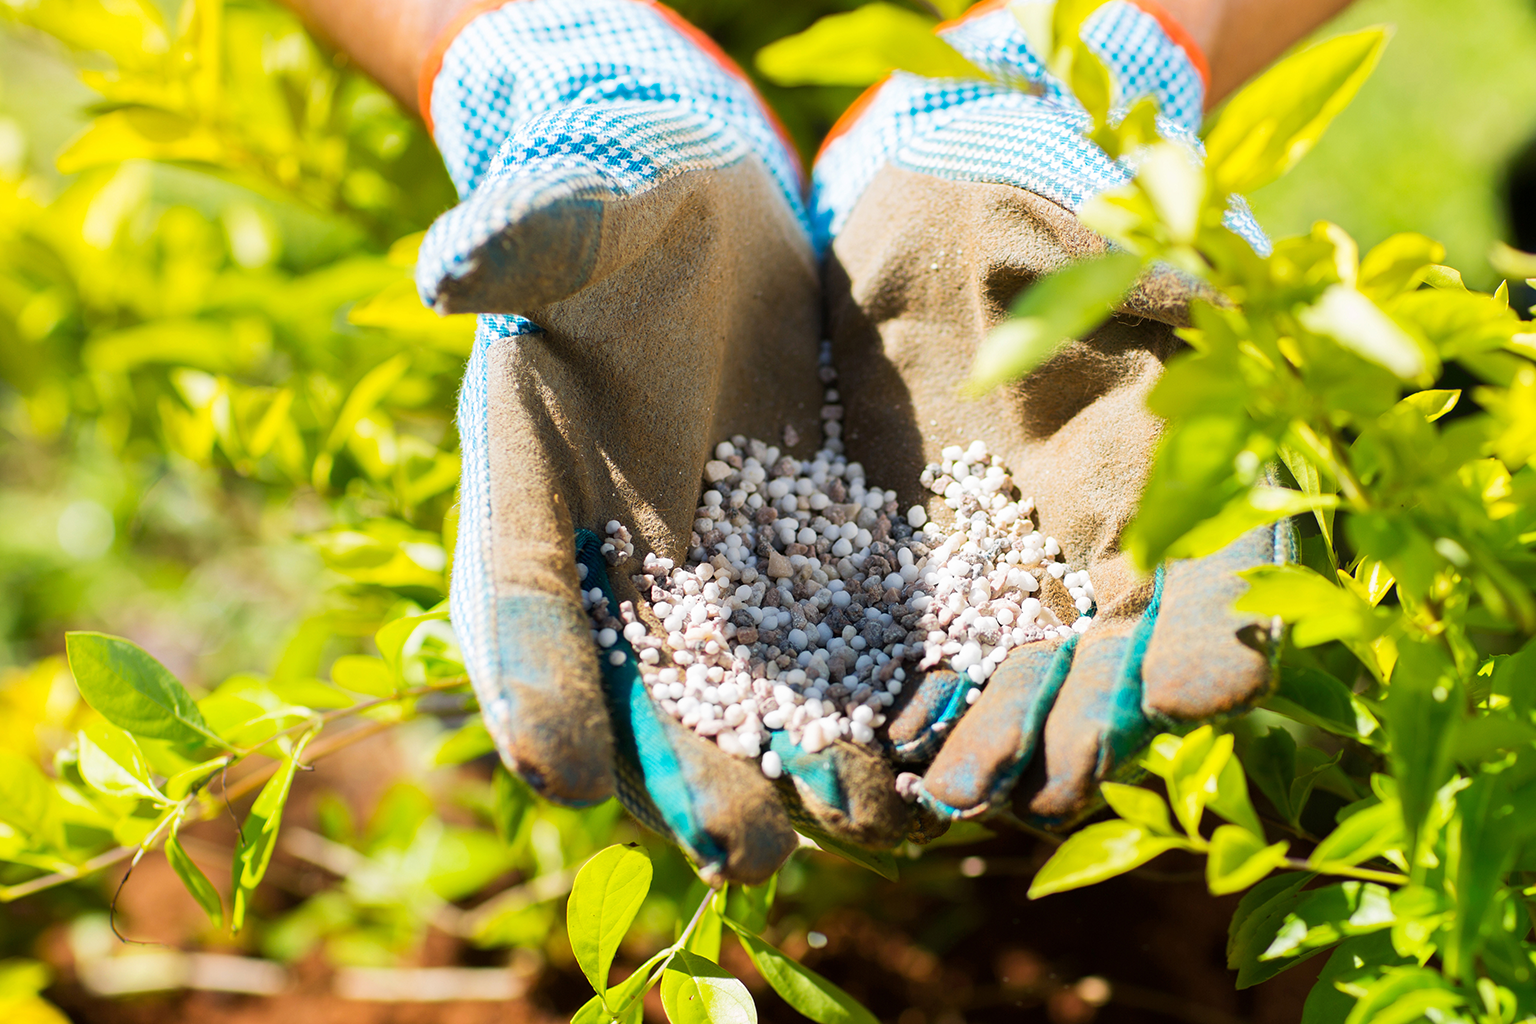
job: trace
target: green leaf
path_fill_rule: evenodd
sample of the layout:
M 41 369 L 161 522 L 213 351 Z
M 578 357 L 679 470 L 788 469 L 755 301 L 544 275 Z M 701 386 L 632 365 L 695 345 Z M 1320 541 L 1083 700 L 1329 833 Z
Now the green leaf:
M 1459 389 L 1445 390 L 1436 389 L 1421 391 L 1408 395 L 1399 403 L 1400 407 L 1411 408 L 1423 416 L 1426 421 L 1433 422 L 1443 417 L 1455 408 L 1462 394 Z
M 1387 968 L 1381 978 L 1367 987 L 1343 1024 L 1408 1024 L 1422 1020 L 1451 1020 L 1450 1011 L 1463 1004 L 1464 1000 L 1437 971 L 1415 966 Z M 1437 1011 L 1432 1017 L 1427 1012 L 1432 1010 Z
M 1171 849 L 1187 848 L 1189 844 L 1179 838 L 1155 835 L 1143 827 L 1124 821 L 1112 821 L 1091 825 L 1068 838 L 1037 873 L 1027 893 L 1031 899 L 1093 884 L 1129 871 Z
M 1445 256 L 1445 246 L 1421 234 L 1406 232 L 1391 236 L 1372 248 L 1361 261 L 1357 282 L 1359 289 L 1378 302 L 1389 299 L 1415 286 L 1423 277 L 1428 268 L 1441 262 Z
M 231 760 L 226 756 L 220 756 L 186 768 L 169 777 L 165 784 L 165 792 L 170 799 L 179 801 L 187 796 L 195 787 L 209 778 L 212 774 L 225 766 Z
M 503 843 L 510 845 L 516 840 L 520 832 L 524 818 L 533 805 L 533 794 L 522 781 L 510 773 L 502 764 L 498 763 L 493 778 L 493 806 L 492 813 L 494 826 Z
M 1308 895 L 1301 888 L 1316 876 L 1308 873 L 1290 872 L 1264 879 L 1243 896 L 1230 922 L 1227 949 L 1227 965 L 1238 972 L 1236 988 L 1243 989 L 1267 980 L 1298 961 L 1263 961 L 1258 958 L 1272 943 L 1286 915 Z
M 1403 846 L 1402 812 L 1396 801 L 1383 801 L 1360 810 L 1344 820 L 1331 832 L 1321 840 L 1308 859 L 1308 867 L 1322 871 L 1341 866 L 1352 866 L 1381 855 L 1384 851 Z
M 824 832 L 801 824 L 797 829 L 801 834 L 810 839 L 823 851 L 847 860 L 891 881 L 898 881 L 898 867 L 893 853 L 888 850 L 872 850 L 844 841 Z
M 134 159 L 220 164 L 227 161 L 228 153 L 220 136 L 206 126 L 172 112 L 144 107 L 132 107 L 106 113 L 98 117 L 60 153 L 55 164 L 61 174 L 74 174 L 95 167 L 111 165 Z
M 301 755 L 315 733 L 307 733 L 295 744 L 293 752 L 283 760 L 277 771 L 262 788 L 241 827 L 240 843 L 232 862 L 233 888 L 231 912 L 231 930 L 238 933 L 242 928 L 252 895 L 264 876 L 274 851 L 282 815 Z
M 1192 244 L 1200 227 L 1201 216 L 1206 197 L 1206 179 L 1196 156 L 1186 148 L 1170 143 L 1158 143 L 1138 157 L 1137 182 L 1147 196 L 1170 240 L 1177 244 Z
M 1288 822 L 1294 824 L 1299 810 L 1291 801 L 1291 788 L 1296 778 L 1297 745 L 1294 738 L 1286 729 L 1272 727 L 1265 734 L 1251 738 L 1241 750 L 1242 766 L 1253 782 Z
M 683 949 L 674 957 L 663 974 L 660 987 L 662 1003 L 671 1024 L 756 1024 L 757 1012 L 750 994 L 742 983 L 712 961 Z
M 1454 894 L 1455 908 L 1440 944 L 1446 975 L 1466 982 L 1475 977 L 1475 965 L 1488 937 L 1502 930 L 1497 920 L 1502 890 L 1507 881 L 1518 848 L 1536 837 L 1536 783 L 1529 780 L 1536 757 L 1528 747 L 1499 774 L 1480 774 L 1455 797 L 1457 820 L 1452 824 L 1447 846 L 1456 851 L 1454 885 L 1446 888 Z
M 423 337 L 442 349 L 467 357 L 472 349 L 476 320 L 473 314 L 438 315 L 423 305 L 413 280 L 402 280 L 388 286 L 379 293 L 355 305 L 348 311 L 347 320 L 354 325 L 379 328 L 402 334 Z
M 397 618 L 382 626 L 375 635 L 375 643 L 390 670 L 398 679 L 401 675 L 401 659 L 405 646 L 418 626 L 425 622 L 445 620 L 449 617 L 448 606 L 444 603 L 420 615 Z
M 1383 367 L 1404 381 L 1427 381 L 1438 369 L 1438 362 L 1430 352 L 1363 293 L 1346 285 L 1332 285 L 1311 305 L 1299 311 L 1296 317 L 1309 331 L 1330 339 L 1364 359 Z
M 1221 192 L 1247 193 L 1284 174 L 1309 152 L 1335 117 L 1347 106 L 1377 63 L 1389 36 L 1384 29 L 1374 28 L 1336 37 L 1302 50 L 1281 61 L 1247 85 L 1229 101 L 1205 139 L 1207 169 Z
M 1536 255 L 1518 250 L 1502 242 L 1495 242 L 1492 250 L 1489 255 L 1489 262 L 1498 273 L 1513 280 L 1536 278 Z
M 119 331 L 94 335 L 82 352 L 82 361 L 91 371 L 105 373 L 123 373 L 147 364 L 166 364 L 174 366 L 189 366 L 215 373 L 228 372 L 242 368 L 230 329 L 224 325 L 196 319 L 157 320 Z
M 1123 532 L 1122 543 L 1138 565 L 1148 572 L 1164 559 L 1169 546 L 1201 522 L 1218 514 L 1231 499 L 1251 487 L 1254 481 L 1239 474 L 1241 464 L 1259 465 L 1268 453 L 1254 451 L 1249 445 L 1262 442 L 1253 433 L 1254 428 L 1246 413 L 1240 410 L 1227 414 L 1194 413 L 1170 424 L 1159 445 L 1137 517 Z
M 1249 797 L 1244 770 L 1237 757 L 1229 756 L 1219 770 L 1216 781 L 1216 794 L 1207 801 L 1208 808 L 1228 821 L 1260 837 L 1264 836 L 1263 828 Z
M 1368 643 L 1381 634 L 1388 620 L 1367 602 L 1348 590 L 1333 583 L 1304 565 L 1262 566 L 1239 573 L 1250 587 L 1233 605 L 1236 610 L 1280 617 L 1293 627 L 1292 640 L 1299 647 L 1309 647 L 1339 638 Z
M 53 809 L 58 799 L 51 781 L 34 762 L 10 750 L 0 748 L 0 820 L 33 840 L 47 840 L 54 830 Z
M 1265 700 L 1264 707 L 1301 722 L 1342 736 L 1362 739 L 1375 736 L 1379 728 L 1377 720 L 1344 683 L 1326 673 L 1305 667 L 1281 664 L 1277 689 Z
M 1211 726 L 1202 726 L 1181 739 L 1168 737 L 1178 743 L 1170 749 L 1154 746 L 1145 762 L 1149 768 L 1163 777 L 1167 784 L 1173 809 L 1182 827 L 1193 838 L 1197 836 L 1205 806 L 1218 795 L 1217 783 L 1232 754 L 1234 739 L 1230 734 L 1217 736 Z M 1164 757 L 1167 764 L 1154 767 Z M 1246 787 L 1242 793 L 1246 800 Z
M 375 697 L 385 698 L 394 696 L 397 691 L 395 678 L 388 665 L 382 659 L 365 655 L 345 655 L 336 659 L 330 670 L 331 679 L 334 684 L 346 690 Z
M 1217 552 L 1254 528 L 1307 512 L 1320 513 L 1333 510 L 1338 504 L 1338 496 L 1331 494 L 1307 494 L 1300 491 L 1260 484 L 1228 501 L 1217 515 L 1200 522 L 1167 548 L 1166 557 L 1172 559 L 1196 558 Z
M 727 917 L 753 934 L 760 934 L 767 926 L 769 914 L 776 894 L 778 877 L 775 873 L 765 884 L 754 886 L 731 886 Z
M 1390 934 L 1383 930 L 1345 940 L 1331 953 L 1304 1005 L 1301 1024 L 1336 1024 L 1346 1018 L 1355 1003 L 1355 998 L 1341 989 L 1362 990 L 1375 980 L 1381 968 L 1405 962 L 1393 949 Z
M 1462 699 L 1458 672 L 1441 644 L 1431 641 L 1405 639 L 1399 643 L 1399 655 L 1386 702 L 1386 722 L 1392 745 L 1389 756 L 1393 775 L 1397 779 L 1403 825 L 1411 858 L 1419 832 L 1437 792 L 1453 772 L 1450 758 L 1455 724 Z
M 446 735 L 438 746 L 432 762 L 436 765 L 459 765 L 476 759 L 495 750 L 495 745 L 486 728 L 482 719 L 477 716 L 458 729 Z
M 605 1024 L 613 1018 L 606 1008 L 604 996 L 594 995 L 574 1013 L 569 1024 Z
M 42 962 L 28 958 L 13 957 L 0 960 L 0 1005 L 6 1005 L 35 997 L 53 981 L 53 971 Z M 34 1024 L 34 1022 L 24 1019 L 20 1024 Z M 39 1020 L 36 1024 L 45 1024 Z
M 223 927 L 223 911 L 221 899 L 211 882 L 186 853 L 174 829 L 166 839 L 165 850 L 167 860 L 187 890 L 202 908 L 217 929 Z
M 146 799 L 162 803 L 166 800 L 151 782 L 149 768 L 138 746 L 130 735 L 103 721 L 77 733 L 78 767 L 86 783 L 97 791 L 113 796 Z
M 1352 880 L 1311 891 L 1286 917 L 1277 934 L 1260 959 L 1291 958 L 1304 951 L 1332 945 L 1342 938 L 1389 928 L 1394 920 L 1390 902 L 1390 891 L 1379 885 Z
M 1160 795 L 1145 788 L 1110 782 L 1101 783 L 1101 792 L 1109 806 L 1124 820 L 1147 829 L 1151 834 L 1172 836 L 1176 834 L 1172 826 L 1166 802 Z
M 803 32 L 777 40 L 757 52 L 756 67 L 767 79 L 781 86 L 818 85 L 867 86 L 896 69 L 928 77 L 990 80 L 990 76 L 933 33 L 934 20 L 893 4 L 877 0 L 849 12 L 824 16 Z
M 1011 317 L 988 333 L 978 350 L 965 389 L 974 394 L 985 393 L 1003 384 L 1024 376 L 1054 355 L 1072 339 L 1084 336 L 1106 320 L 1141 273 L 1141 258 L 1123 252 L 1073 264 L 1036 281 L 1014 302 Z
M 567 930 L 576 960 L 595 990 L 601 993 L 606 991 L 609 970 L 621 940 L 633 921 L 650 887 L 652 872 L 651 860 L 641 849 L 616 844 L 604 849 L 587 861 L 577 874 L 567 905 Z
M 1282 444 L 1278 452 L 1287 469 L 1291 472 L 1303 494 L 1311 498 L 1319 498 L 1333 494 L 1336 489 L 1331 483 L 1325 488 L 1321 473 L 1314 460 L 1297 448 Z M 1334 519 L 1334 507 L 1320 503 L 1313 511 L 1331 559 L 1337 558 L 1333 553 Z
M 640 997 L 646 988 L 653 968 L 672 955 L 673 950 L 669 947 L 658 952 L 617 985 L 608 989 L 605 995 L 595 995 L 584 1004 L 572 1018 L 571 1024 L 608 1024 L 613 1021 L 622 1024 L 639 1024 L 643 1007 Z
M 698 920 L 684 945 L 684 949 L 712 961 L 718 961 L 720 957 L 720 950 L 723 931 L 723 921 L 721 909 L 726 895 L 724 891 L 714 890 L 709 893 L 708 904 L 700 914 Z M 701 882 L 693 888 L 702 888 Z
M 1289 844 L 1281 841 L 1267 847 L 1261 838 L 1245 828 L 1232 824 L 1219 827 L 1212 836 L 1206 869 L 1207 884 L 1212 895 L 1223 895 L 1248 888 L 1284 864 Z
M 67 658 L 79 689 L 86 702 L 110 722 L 132 734 L 197 747 L 210 745 L 226 750 L 233 749 L 210 729 L 189 693 L 174 676 L 144 650 L 126 639 L 90 632 L 66 633 Z
M 819 1024 L 875 1024 L 876 1019 L 872 1013 L 846 992 L 817 973 L 793 960 L 743 927 L 728 919 L 727 923 L 735 933 L 758 972 L 781 998 L 800 1014 Z

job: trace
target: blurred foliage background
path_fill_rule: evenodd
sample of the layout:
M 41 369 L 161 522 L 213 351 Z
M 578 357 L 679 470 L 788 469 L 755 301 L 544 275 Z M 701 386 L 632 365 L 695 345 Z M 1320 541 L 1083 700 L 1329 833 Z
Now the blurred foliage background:
M 60 659 L 66 629 L 97 629 L 135 639 L 199 692 L 238 692 L 247 674 L 294 685 L 361 672 L 379 626 L 437 605 L 445 593 L 458 466 L 451 410 L 473 324 L 424 313 L 409 282 L 417 235 L 454 197 L 422 128 L 275 5 L 255 0 L 0 0 L 0 748 L 48 763 L 76 729 L 92 725 Z M 368 738 L 301 783 L 295 799 L 298 847 L 285 847 L 253 925 L 236 941 L 212 931 L 161 863 L 146 863 L 124 893 L 122 921 L 132 934 L 174 947 L 227 949 L 298 966 L 511 965 L 534 1015 L 568 1013 L 580 1002 L 556 907 L 570 866 L 607 841 L 640 837 L 611 804 L 585 815 L 526 805 L 515 821 L 496 816 L 498 776 L 463 702 L 444 701 L 389 735 Z M 1056 1022 L 1103 1019 L 1294 1020 L 1305 972 L 1236 996 L 1219 951 L 1230 907 L 1206 898 L 1198 881 L 1130 879 L 1044 905 L 1026 905 L 1023 884 L 1048 851 L 959 828 L 932 871 L 914 860 L 898 903 L 880 879 L 822 855 L 797 859 L 783 878 L 779 940 L 892 1019 L 921 1024 L 1041 1008 Z M 1399 31 L 1378 73 L 1300 169 L 1251 198 L 1272 233 L 1302 232 L 1317 218 L 1340 222 L 1365 247 L 1407 228 L 1440 238 L 1474 285 L 1493 281 L 1485 256 L 1496 238 L 1536 247 L 1536 218 L 1519 213 L 1536 193 L 1536 158 L 1536 7 L 1527 0 L 1361 0 L 1344 23 L 1393 22 Z M 81 981 L 89 965 L 126 955 L 105 928 L 113 875 L 0 909 L 0 956 L 40 956 L 67 979 L 49 992 L 81 1020 L 138 1019 Z M 756 49 L 856 0 L 689 0 L 675 5 L 749 68 Z M 807 156 L 857 90 L 763 87 Z M 640 920 L 655 949 L 669 941 L 691 877 L 677 857 L 655 846 L 659 894 Z M 227 819 L 188 832 L 193 859 L 227 863 L 233 841 Z M 412 656 L 453 661 L 452 634 L 424 630 Z M 222 1003 L 183 1006 L 188 1019 L 216 1020 Z M 167 1019 L 168 1004 L 142 1004 L 145 1019 Z M 1110 937 L 1093 923 L 1107 913 L 1120 919 Z M 14 979 L 0 962 L 0 1004 Z

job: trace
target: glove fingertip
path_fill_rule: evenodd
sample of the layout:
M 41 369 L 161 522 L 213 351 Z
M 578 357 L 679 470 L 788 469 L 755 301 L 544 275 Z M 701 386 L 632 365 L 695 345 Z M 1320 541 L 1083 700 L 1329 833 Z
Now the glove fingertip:
M 591 648 L 585 614 L 569 600 L 540 592 L 499 597 L 496 603 L 496 673 L 481 701 L 488 729 L 506 766 L 524 779 L 534 791 L 554 802 L 575 806 L 589 806 L 612 796 L 611 738 L 598 684 L 598 672 Z
M 811 755 L 790 740 L 786 732 L 776 732 L 770 741 L 773 750 L 780 755 L 784 770 L 809 825 L 836 838 L 872 848 L 888 848 L 900 842 L 908 830 L 909 808 L 897 790 L 893 772 L 880 753 L 868 747 L 841 740 Z
M 998 669 L 976 703 L 974 713 L 961 720 L 924 777 L 923 791 L 928 805 L 955 818 L 978 813 L 1005 797 L 1033 756 L 1042 725 L 1073 662 L 1076 639 L 1057 645 L 1043 643 L 1013 652 Z

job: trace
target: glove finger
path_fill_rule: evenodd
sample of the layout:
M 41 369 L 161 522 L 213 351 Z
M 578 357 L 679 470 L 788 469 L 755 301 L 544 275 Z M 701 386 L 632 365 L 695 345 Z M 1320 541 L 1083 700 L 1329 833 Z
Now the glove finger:
M 1268 618 L 1238 613 L 1231 607 L 1248 586 L 1236 573 L 1263 564 L 1281 564 L 1293 559 L 1294 539 L 1288 520 L 1252 530 L 1221 550 L 1202 558 L 1171 563 L 1166 569 L 1166 601 L 1147 649 L 1144 667 L 1144 708 L 1153 721 L 1195 721 L 1245 710 L 1266 693 L 1273 677 L 1273 659 L 1278 650 L 1277 623 Z
M 617 103 L 556 109 L 522 123 L 502 146 L 484 179 L 465 200 L 437 219 L 424 238 L 417 264 L 417 286 L 424 303 L 442 313 L 480 312 L 525 314 L 566 298 L 606 277 L 652 247 L 692 206 L 690 198 L 713 182 L 713 170 L 739 163 L 749 152 L 735 133 L 719 134 L 705 164 L 683 164 L 665 150 L 669 140 L 708 137 L 709 119 L 700 112 L 666 108 L 653 103 Z
M 1015 809 L 1027 819 L 1047 829 L 1071 826 L 1095 805 L 1098 783 L 1128 765 L 1150 738 L 1153 731 L 1142 710 L 1142 668 L 1149 641 L 1159 621 L 1165 578 L 1161 567 L 1155 575 L 1150 601 L 1139 618 L 1102 618 L 1079 641 L 1072 665 L 1046 718 L 1041 737 L 1042 760 L 1036 785 L 1017 788 L 1014 798 Z
M 1016 650 L 998 667 L 969 714 L 956 725 L 948 741 L 938 753 L 923 780 L 922 798 L 925 805 L 948 818 L 971 817 L 985 812 L 1005 798 L 1034 754 L 1042 726 L 1072 666 L 1079 638 L 1075 637 L 1060 643 L 1042 642 Z
M 974 700 L 969 694 L 978 688 L 972 681 L 948 668 L 935 668 L 914 682 L 909 682 L 899 709 L 894 712 L 886 728 L 886 738 L 890 754 L 894 761 L 901 764 L 918 764 L 930 761 Z
M 612 794 L 611 747 L 597 661 L 589 636 L 590 625 L 580 601 L 568 509 L 555 493 L 559 478 L 554 459 L 519 443 L 519 426 L 493 420 L 490 397 L 497 363 L 518 340 L 515 324 L 482 323 L 460 397 L 459 420 L 462 466 L 459 530 L 450 585 L 451 618 L 490 734 L 508 768 L 525 779 L 533 790 L 554 801 L 577 806 L 599 802 Z
M 778 792 L 753 760 L 731 756 L 657 709 L 643 682 L 634 651 L 621 635 L 601 658 L 603 684 L 614 735 L 619 799 L 642 823 L 676 842 L 695 862 L 704 878 L 743 884 L 759 884 L 773 874 L 796 848 L 798 840 L 780 803 Z M 610 608 L 618 609 L 619 602 L 602 556 L 600 537 L 588 530 L 577 530 L 577 561 L 586 569 L 583 586 L 601 591 Z
M 909 807 L 896 790 L 894 773 L 880 753 L 864 745 L 839 740 L 815 753 L 807 753 L 782 730 L 770 734 L 770 748 L 780 756 L 784 774 L 793 790 L 793 796 L 785 801 L 792 821 L 804 830 L 822 831 L 836 838 L 875 848 L 887 848 L 898 844 L 908 832 Z

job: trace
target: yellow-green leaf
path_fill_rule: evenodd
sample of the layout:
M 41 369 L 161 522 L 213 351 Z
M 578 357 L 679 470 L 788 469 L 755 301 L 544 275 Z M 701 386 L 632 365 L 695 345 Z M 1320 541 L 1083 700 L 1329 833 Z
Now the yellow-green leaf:
M 907 9 L 878 0 L 850 12 L 825 16 L 803 32 L 776 41 L 757 52 L 756 66 L 769 79 L 779 85 L 869 85 L 896 69 L 929 77 L 989 79 L 989 75 L 932 32 L 934 20 Z

